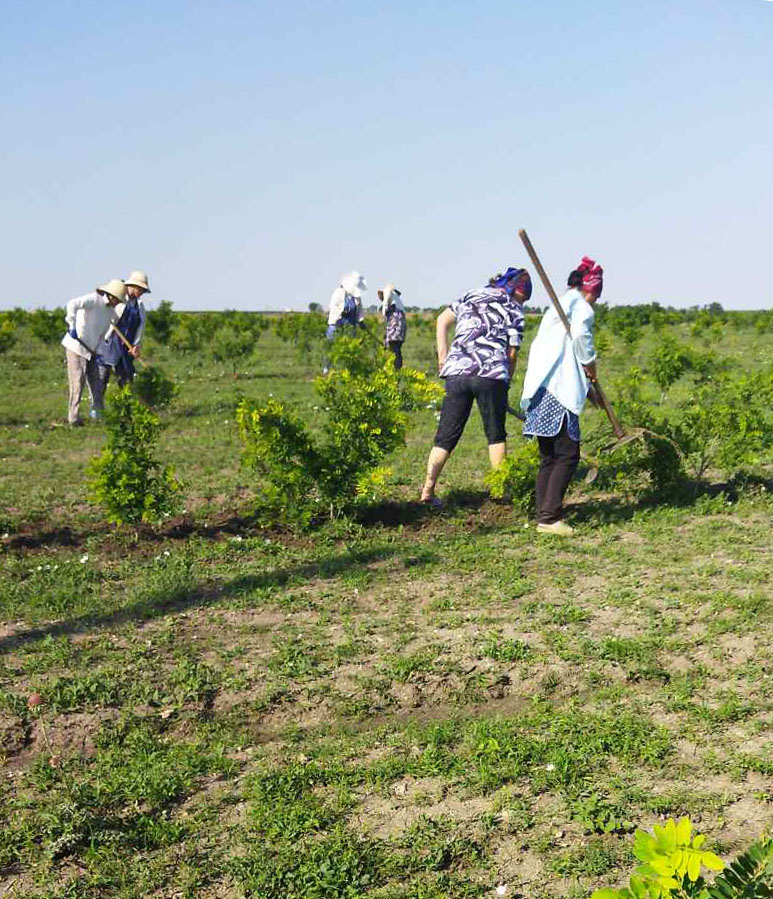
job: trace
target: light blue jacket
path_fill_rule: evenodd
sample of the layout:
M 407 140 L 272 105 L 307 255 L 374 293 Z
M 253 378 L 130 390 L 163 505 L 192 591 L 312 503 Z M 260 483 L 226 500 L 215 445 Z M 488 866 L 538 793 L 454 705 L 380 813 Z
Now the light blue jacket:
M 588 380 L 581 366 L 594 362 L 596 355 L 593 340 L 594 310 L 577 289 L 570 289 L 560 299 L 560 303 L 571 324 L 571 339 L 567 333 L 558 315 L 552 306 L 545 312 L 534 340 L 531 345 L 521 401 L 522 409 L 527 410 L 532 399 L 540 388 L 544 387 L 568 410 L 579 415 L 586 401 L 588 390 Z

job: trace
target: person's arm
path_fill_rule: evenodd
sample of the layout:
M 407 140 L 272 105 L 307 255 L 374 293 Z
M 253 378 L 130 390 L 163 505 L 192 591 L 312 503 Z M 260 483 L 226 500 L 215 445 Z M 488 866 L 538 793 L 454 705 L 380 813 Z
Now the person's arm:
M 364 329 L 365 327 L 364 315 L 364 311 L 363 304 L 360 298 L 357 302 L 357 310 L 358 308 L 357 317 L 357 322 L 358 326 Z
M 345 293 L 343 289 L 339 287 L 332 293 L 330 303 L 328 321 L 328 325 L 337 325 L 342 313 L 343 309 Z
M 593 330 L 595 317 L 592 309 L 578 305 L 577 310 L 579 314 L 573 315 L 572 326 L 572 339 L 574 352 L 577 360 L 582 366 L 588 379 L 593 383 L 596 379 L 597 374 L 596 361 L 596 354 L 593 336 Z
M 446 360 L 449 350 L 448 331 L 452 324 L 457 320 L 454 312 L 449 306 L 438 315 L 436 326 L 436 339 L 438 362 L 439 368 L 442 368 Z
M 509 380 L 512 380 L 516 368 L 518 351 L 518 347 L 514 346 L 508 346 L 507 355 L 509 375 Z
M 516 304 L 512 307 L 510 326 L 508 330 L 508 344 L 507 355 L 509 374 L 509 379 L 512 380 L 516 367 L 518 351 L 523 341 L 525 322 L 524 314 L 520 305 Z
M 72 331 L 75 327 L 77 310 L 92 308 L 96 305 L 97 298 L 97 294 L 88 294 L 73 299 L 68 302 L 66 306 L 66 312 L 65 316 L 68 330 Z

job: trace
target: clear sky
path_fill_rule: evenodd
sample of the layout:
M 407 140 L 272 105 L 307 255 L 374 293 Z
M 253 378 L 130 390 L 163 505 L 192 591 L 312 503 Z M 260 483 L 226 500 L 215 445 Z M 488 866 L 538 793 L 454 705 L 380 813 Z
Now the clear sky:
M 495 0 L 261 2 L 176 0 L 120 2 L 3 0 L 0 66 L 0 167 L 2 264 L 0 307 L 57 305 L 135 267 L 150 271 L 154 299 L 169 298 L 177 308 L 305 308 L 311 300 L 325 305 L 342 272 L 355 267 L 368 278 L 372 303 L 379 283 L 395 281 L 408 304 L 441 305 L 507 265 L 525 262 L 515 229 L 525 226 L 558 286 L 583 253 L 596 257 L 606 267 L 605 301 L 658 301 L 679 306 L 718 301 L 730 309 L 773 306 L 770 276 L 773 118 L 773 3 L 768 0 L 587 0 Z

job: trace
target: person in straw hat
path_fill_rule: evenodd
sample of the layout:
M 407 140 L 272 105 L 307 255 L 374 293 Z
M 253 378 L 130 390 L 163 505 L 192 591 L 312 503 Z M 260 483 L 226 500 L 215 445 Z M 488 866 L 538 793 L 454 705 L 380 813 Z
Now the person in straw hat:
M 110 329 L 100 348 L 97 360 L 96 372 L 99 389 L 94 404 L 95 417 L 99 416 L 103 408 L 104 398 L 111 372 L 115 371 L 119 387 L 123 387 L 132 381 L 135 373 L 133 361 L 140 356 L 140 343 L 144 332 L 147 314 L 142 298 L 143 294 L 150 293 L 148 275 L 140 270 L 134 270 L 124 282 L 126 289 L 126 302 L 116 309 L 118 320 Z M 131 344 L 131 350 L 126 345 L 121 336 Z
M 85 381 L 88 385 L 93 410 L 100 390 L 97 375 L 97 353 L 110 327 L 118 318 L 114 308 L 126 300 L 127 290 L 123 280 L 113 279 L 92 292 L 71 300 L 67 304 L 65 317 L 68 330 L 62 341 L 66 354 L 69 388 L 68 422 L 75 427 L 84 424 L 79 415 L 79 407 Z
M 405 311 L 400 291 L 391 282 L 378 290 L 378 296 L 382 304 L 381 311 L 385 321 L 385 339 L 384 344 L 387 349 L 391 350 L 394 355 L 394 364 L 395 370 L 400 370 L 403 364 L 402 353 L 402 346 L 405 340 L 407 328 L 407 323 Z

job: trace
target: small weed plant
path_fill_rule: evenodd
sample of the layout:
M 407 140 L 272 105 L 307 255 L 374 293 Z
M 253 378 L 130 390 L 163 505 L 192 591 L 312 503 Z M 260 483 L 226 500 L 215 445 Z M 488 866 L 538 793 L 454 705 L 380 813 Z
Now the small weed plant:
M 629 880 L 629 886 L 618 889 L 606 888 L 595 891 L 590 899 L 689 899 L 755 899 L 773 896 L 773 839 L 764 839 L 754 844 L 728 867 L 715 853 L 704 849 L 705 836 L 693 834 L 689 817 L 678 820 L 670 819 L 662 826 L 655 825 L 652 834 L 639 829 L 635 834 L 634 854 L 641 863 Z M 702 873 L 704 869 L 713 872 L 721 872 L 711 884 L 707 884 Z
M 528 512 L 533 507 L 535 482 L 539 464 L 539 453 L 536 439 L 518 443 L 498 467 L 487 474 L 484 481 L 494 499 L 510 499 L 515 507 L 524 512 Z
M 155 454 L 160 424 L 158 417 L 132 395 L 130 388 L 126 386 L 108 404 L 105 417 L 108 441 L 100 456 L 90 464 L 90 475 L 93 497 L 107 509 L 108 520 L 119 525 L 157 521 L 175 510 L 181 488 L 170 467 L 161 465 Z

